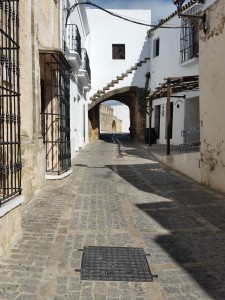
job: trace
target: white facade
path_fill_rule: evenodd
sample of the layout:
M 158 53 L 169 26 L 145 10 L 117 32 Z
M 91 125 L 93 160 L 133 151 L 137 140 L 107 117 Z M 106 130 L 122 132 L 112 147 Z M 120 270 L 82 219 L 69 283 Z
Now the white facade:
M 164 23 L 156 29 L 149 32 L 151 49 L 150 70 L 151 78 L 149 87 L 152 93 L 160 84 L 165 82 L 165 78 L 172 77 L 179 77 L 199 75 L 199 64 L 198 53 L 188 55 L 190 45 L 187 45 L 187 49 L 183 52 L 183 56 L 181 59 L 181 31 L 182 19 L 175 15 L 168 18 L 168 21 Z M 172 96 L 171 101 L 171 109 L 173 110 L 172 123 L 172 132 L 171 145 L 178 145 L 184 143 L 184 137 L 181 135 L 181 131 L 199 124 L 199 91 L 191 92 L 185 91 Z M 156 129 L 159 124 L 159 135 L 156 142 L 160 144 L 166 144 L 166 98 L 160 98 L 162 99 L 153 100 L 152 122 L 151 127 Z M 199 140 L 199 136 L 195 137 L 188 137 L 189 141 L 193 138 Z M 186 95 L 186 99 L 177 97 L 173 97 Z M 163 26 L 172 27 L 179 27 L 177 28 L 163 28 Z M 149 126 L 147 117 L 147 127 Z M 160 113 L 159 117 L 155 116 Z M 197 47 L 196 50 L 198 52 Z
M 173 14 L 167 18 L 167 20 L 158 25 L 156 29 L 149 31 L 151 55 L 150 64 L 150 83 L 149 88 L 152 93 L 160 84 L 165 82 L 165 78 L 172 77 L 179 77 L 199 75 L 199 65 L 198 50 L 199 38 L 197 33 L 195 42 L 193 39 L 193 32 L 190 34 L 191 24 L 186 23 L 186 29 L 179 28 L 186 22 L 191 22 L 190 19 L 179 18 L 177 14 Z M 172 145 L 178 145 L 187 142 L 199 140 L 199 133 L 185 138 L 181 135 L 181 131 L 200 124 L 199 107 L 199 92 L 189 92 L 185 91 L 172 96 L 170 100 L 173 112 L 172 121 L 172 137 L 170 141 Z M 159 135 L 156 142 L 160 144 L 166 144 L 166 98 L 162 98 L 153 101 L 152 122 L 151 127 L 155 128 L 159 126 Z M 216 0 L 207 0 L 204 4 L 191 2 L 186 5 L 186 9 L 181 12 L 184 14 L 189 14 L 194 15 L 202 12 Z M 186 99 L 175 97 L 174 96 L 182 96 L 185 95 Z M 160 118 L 156 117 L 156 113 L 160 113 Z M 149 128 L 148 117 L 146 123 Z M 164 27 L 175 27 L 173 28 L 162 28 Z M 156 106 L 160 108 L 157 112 Z M 196 27 L 196 18 L 195 25 Z
M 114 80 L 128 69 L 133 66 L 138 62 L 149 56 L 148 40 L 146 35 L 147 27 L 131 23 L 108 14 L 98 9 L 88 8 L 87 11 L 88 18 L 91 30 L 90 33 L 90 57 L 92 73 L 92 84 L 91 95 L 100 90 L 109 83 Z M 125 86 L 136 86 L 143 87 L 145 83 L 145 75 L 147 72 L 149 67 L 147 62 L 135 71 L 131 73 L 117 84 L 110 88 L 111 90 Z M 110 10 L 111 12 L 149 24 L 151 23 L 151 12 L 148 10 L 131 10 L 120 9 L 116 10 Z M 121 44 L 125 45 L 125 59 L 112 59 L 112 45 Z
M 202 80 L 211 75 L 211 67 L 207 64 L 210 57 L 210 51 L 215 53 L 215 40 L 211 41 L 213 46 L 205 51 L 204 57 L 202 48 L 198 54 L 199 36 L 196 40 L 197 44 L 197 53 L 194 54 L 191 47 L 193 36 L 184 38 L 182 28 L 172 29 L 161 28 L 164 26 L 175 26 L 180 27 L 182 24 L 182 18 L 178 18 L 176 13 L 167 18 L 167 21 L 163 21 L 156 29 L 150 32 L 151 46 L 151 66 L 150 70 L 151 74 L 150 87 L 152 93 L 160 84 L 165 82 L 165 78 L 172 77 L 179 77 L 200 75 L 200 91 L 182 92 L 176 94 L 172 93 L 171 104 L 173 108 L 172 137 L 170 141 L 171 145 L 176 145 L 190 142 L 199 139 L 201 149 L 206 140 L 205 135 L 203 138 L 203 124 L 205 124 L 205 120 L 203 120 L 203 105 L 209 109 L 209 102 L 213 108 L 214 113 L 215 103 L 211 99 L 212 86 L 207 84 L 207 80 Z M 178 154 L 174 153 L 171 155 L 155 155 L 163 162 L 198 181 L 206 183 L 204 176 L 203 159 L 202 150 L 194 152 L 182 151 Z M 150 127 L 155 128 L 159 125 L 160 129 L 159 137 L 155 142 L 161 144 L 166 144 L 166 98 L 162 98 L 153 100 L 152 122 Z M 210 28 L 212 20 L 207 10 L 206 12 L 206 33 L 204 33 L 202 27 L 197 27 L 200 33 L 200 45 L 209 40 L 208 36 L 217 36 L 211 35 Z M 181 136 L 181 130 L 194 127 L 195 125 L 199 125 L 200 131 L 185 138 Z M 194 10 L 189 11 L 198 4 L 196 0 L 196 3 L 190 2 L 186 5 L 186 10 L 181 12 L 186 14 L 188 10 L 191 15 L 195 14 Z M 216 0 L 206 0 L 202 5 L 201 14 Z M 157 119 L 157 115 L 159 106 L 160 106 L 160 117 Z M 210 119 L 208 113 L 204 112 L 204 117 Z M 209 183 L 213 186 L 219 187 L 218 180 L 216 184 Z M 149 127 L 148 117 L 147 116 L 146 126 Z M 209 101 L 206 103 L 204 97 L 208 97 Z M 156 40 L 159 39 L 158 47 L 156 47 Z M 187 25 L 186 33 L 191 29 Z M 199 59 L 202 70 L 199 71 Z M 187 99 L 177 97 L 185 95 Z M 218 59 L 218 66 L 221 65 L 220 59 Z M 221 52 L 222 47 L 216 47 Z M 206 133 L 207 137 L 209 133 L 208 127 Z M 185 46 L 189 47 L 184 51 Z M 214 61 L 210 60 L 213 66 Z M 197 25 L 196 20 L 195 18 L 195 26 Z M 199 102 L 199 93 L 201 98 Z
M 89 26 L 85 8 L 85 5 L 78 5 L 69 16 L 68 21 L 66 26 L 66 13 L 63 14 L 62 21 L 62 26 L 63 30 L 62 37 L 62 46 L 66 56 L 70 64 L 71 68 L 70 93 L 70 122 L 71 158 L 73 158 L 80 149 L 88 143 L 88 95 L 90 88 L 90 77 L 85 67 L 83 53 L 89 55 Z M 74 4 L 83 2 L 81 0 L 77 0 L 69 6 L 70 7 Z M 79 41 L 77 39 L 77 29 L 80 36 L 80 45 L 78 45 Z M 69 1 L 64 1 L 62 8 L 65 8 Z

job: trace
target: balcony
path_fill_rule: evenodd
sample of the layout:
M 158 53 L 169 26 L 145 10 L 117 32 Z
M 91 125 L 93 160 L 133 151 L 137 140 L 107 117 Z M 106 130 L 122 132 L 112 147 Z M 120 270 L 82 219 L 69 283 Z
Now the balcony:
M 65 53 L 72 68 L 78 71 L 82 63 L 81 58 L 81 37 L 77 25 L 73 24 L 68 24 L 67 27 L 66 37 L 65 44 Z
M 81 51 L 82 63 L 80 67 L 78 77 L 84 88 L 84 89 L 89 91 L 90 90 L 91 74 L 89 62 L 89 58 L 87 52 L 85 48 L 82 48 Z

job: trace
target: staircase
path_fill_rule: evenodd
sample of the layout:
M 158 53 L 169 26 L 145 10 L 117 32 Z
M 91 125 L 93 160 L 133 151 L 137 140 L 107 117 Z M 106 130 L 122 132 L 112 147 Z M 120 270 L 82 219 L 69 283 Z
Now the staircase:
M 119 76 L 117 76 L 115 80 L 113 80 L 100 90 L 99 90 L 91 97 L 90 98 L 91 101 L 95 101 L 108 91 L 112 87 L 113 87 L 121 81 L 126 77 L 127 77 L 136 70 L 150 59 L 151 58 L 147 57 L 145 59 L 140 61 L 133 66 L 128 69 L 125 73 L 123 73 Z

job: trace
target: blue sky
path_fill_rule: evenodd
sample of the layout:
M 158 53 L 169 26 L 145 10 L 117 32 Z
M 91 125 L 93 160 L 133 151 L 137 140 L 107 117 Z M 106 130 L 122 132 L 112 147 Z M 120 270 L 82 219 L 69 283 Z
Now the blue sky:
M 107 9 L 151 9 L 152 13 L 152 24 L 157 24 L 159 20 L 164 18 L 166 17 L 176 10 L 176 6 L 173 4 L 173 0 L 89 0 L 92 2 Z

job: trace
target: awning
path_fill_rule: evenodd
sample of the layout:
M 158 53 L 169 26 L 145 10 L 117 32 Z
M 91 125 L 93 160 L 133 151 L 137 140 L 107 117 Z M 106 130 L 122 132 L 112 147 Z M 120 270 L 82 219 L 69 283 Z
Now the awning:
M 163 83 L 159 84 L 159 86 L 152 92 L 149 95 L 146 99 L 145 103 L 153 100 L 165 97 L 167 97 L 168 87 L 169 86 L 171 90 L 171 95 L 174 94 L 181 92 L 194 91 L 198 91 L 199 89 L 199 76 L 197 75 L 195 76 L 174 77 L 170 77 L 163 79 L 166 81 Z
M 149 104 L 149 144 L 151 147 L 151 124 L 152 104 L 153 100 L 154 100 L 165 97 L 167 98 L 167 112 L 166 116 L 167 138 L 167 153 L 169 156 L 170 152 L 170 140 L 169 133 L 171 128 L 170 111 L 170 98 L 174 96 L 171 95 L 176 94 L 182 92 L 194 91 L 198 91 L 199 89 L 199 77 L 200 76 L 196 75 L 195 76 L 173 77 L 164 78 L 165 82 L 159 85 L 155 90 L 156 91 L 151 92 L 144 102 L 145 106 L 148 102 Z

